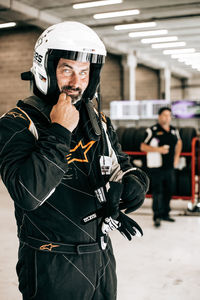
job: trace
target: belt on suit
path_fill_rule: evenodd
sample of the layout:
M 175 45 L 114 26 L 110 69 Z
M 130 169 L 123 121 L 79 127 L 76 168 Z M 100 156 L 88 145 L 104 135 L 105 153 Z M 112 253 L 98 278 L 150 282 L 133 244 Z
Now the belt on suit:
M 68 244 L 46 240 L 36 239 L 38 238 L 28 236 L 27 238 L 26 236 L 26 241 L 21 241 L 24 243 L 28 246 L 32 248 L 40 251 L 47 252 L 69 254 L 87 254 L 94 253 L 102 251 L 102 250 L 97 242 L 96 243 L 78 244 Z

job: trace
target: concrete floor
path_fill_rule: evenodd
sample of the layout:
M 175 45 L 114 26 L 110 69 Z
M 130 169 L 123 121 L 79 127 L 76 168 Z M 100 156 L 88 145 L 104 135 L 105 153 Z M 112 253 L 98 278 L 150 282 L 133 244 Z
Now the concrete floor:
M 112 239 L 117 263 L 118 285 L 118 300 L 200 300 L 200 217 L 196 216 L 184 216 L 184 211 L 187 206 L 187 201 L 176 200 L 172 201 L 172 210 L 171 215 L 175 216 L 176 222 L 174 223 L 163 222 L 161 228 L 154 228 L 152 223 L 151 208 L 151 200 L 147 199 L 142 207 L 138 211 L 131 215 L 143 228 L 144 234 L 142 238 L 135 237 L 133 241 L 130 242 L 124 239 L 117 231 L 112 233 Z M 0 300 L 20 300 L 21 296 L 17 288 L 17 278 L 15 272 L 15 266 L 17 259 L 17 252 L 18 242 L 16 236 L 16 226 L 14 216 L 13 205 L 5 189 L 0 181 L 0 231 L 1 235 L 0 260 Z

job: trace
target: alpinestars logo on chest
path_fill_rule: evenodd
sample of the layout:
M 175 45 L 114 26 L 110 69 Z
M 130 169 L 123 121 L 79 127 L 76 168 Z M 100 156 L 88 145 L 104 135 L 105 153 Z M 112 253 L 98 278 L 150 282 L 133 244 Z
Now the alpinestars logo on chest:
M 93 145 L 95 142 L 96 141 L 91 141 L 89 142 L 85 145 L 82 144 L 82 141 L 78 141 L 80 142 L 72 149 L 70 149 L 70 153 L 67 155 L 66 156 L 68 163 L 69 164 L 75 161 L 80 162 L 88 162 L 87 153 Z M 81 151 L 81 155 L 80 153 L 79 151 Z

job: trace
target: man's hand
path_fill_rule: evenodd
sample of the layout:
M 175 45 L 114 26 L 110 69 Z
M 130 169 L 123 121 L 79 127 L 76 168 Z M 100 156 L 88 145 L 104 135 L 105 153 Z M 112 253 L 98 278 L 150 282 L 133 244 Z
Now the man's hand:
M 79 117 L 79 112 L 71 102 L 71 98 L 64 93 L 61 93 L 58 100 L 57 104 L 53 106 L 52 110 L 50 114 L 50 118 L 52 123 L 57 123 L 61 125 L 67 129 L 72 132 L 77 126 L 78 125 Z
M 129 240 L 133 239 L 132 238 L 132 236 L 136 236 L 140 237 L 143 236 L 143 232 L 141 228 L 134 220 L 130 218 L 126 215 L 121 212 L 120 212 L 119 216 L 117 220 L 118 220 L 120 225 L 119 224 L 118 228 L 117 228 L 119 232 Z
M 168 148 L 165 144 L 164 146 L 161 146 L 157 148 L 159 153 L 162 154 L 168 154 L 169 152 L 169 146 Z
M 174 167 L 175 169 L 178 165 L 180 156 L 179 158 L 179 156 L 175 156 L 174 159 Z
M 134 211 L 140 207 L 144 201 L 145 197 L 146 194 L 149 188 L 149 179 L 145 172 L 140 169 L 136 168 L 135 169 L 125 174 L 122 179 L 123 187 L 124 185 L 123 191 L 121 197 L 122 200 L 119 206 L 120 210 L 125 209 L 125 213 L 127 214 Z
M 158 147 L 153 146 L 143 143 L 141 143 L 140 150 L 144 152 L 159 152 L 161 154 L 168 154 L 169 152 L 169 145 L 158 146 Z

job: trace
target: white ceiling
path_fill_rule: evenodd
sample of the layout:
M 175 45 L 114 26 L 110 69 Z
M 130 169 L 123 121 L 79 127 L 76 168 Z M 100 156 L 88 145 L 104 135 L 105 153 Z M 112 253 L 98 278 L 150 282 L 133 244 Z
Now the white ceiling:
M 138 62 L 157 69 L 168 66 L 174 74 L 183 77 L 189 77 L 194 74 L 200 73 L 176 59 L 172 59 L 170 55 L 163 55 L 163 49 L 152 49 L 150 44 L 141 44 L 141 38 L 131 38 L 127 35 L 130 32 L 138 31 L 139 30 L 126 30 L 118 31 L 114 30 L 114 25 L 154 21 L 157 25 L 152 28 L 140 29 L 139 31 L 163 29 L 168 29 L 168 36 L 177 36 L 179 41 L 186 43 L 186 46 L 180 48 L 195 48 L 196 52 L 200 52 L 200 1 L 190 0 L 125 0 L 120 4 L 110 5 L 93 8 L 77 9 L 73 9 L 72 5 L 77 3 L 90 2 L 89 0 L 55 0 L 20 0 L 16 1 L 12 0 L 0 0 L 0 23 L 11 21 L 17 21 L 20 25 L 32 24 L 40 27 L 45 28 L 52 24 L 66 20 L 72 20 L 81 22 L 93 28 L 105 42 L 108 51 L 121 54 L 131 53 L 135 53 L 138 59 Z M 93 14 L 104 12 L 127 10 L 130 9 L 140 9 L 140 15 L 97 20 L 93 18 Z M 200 64 L 200 57 L 195 61 Z

